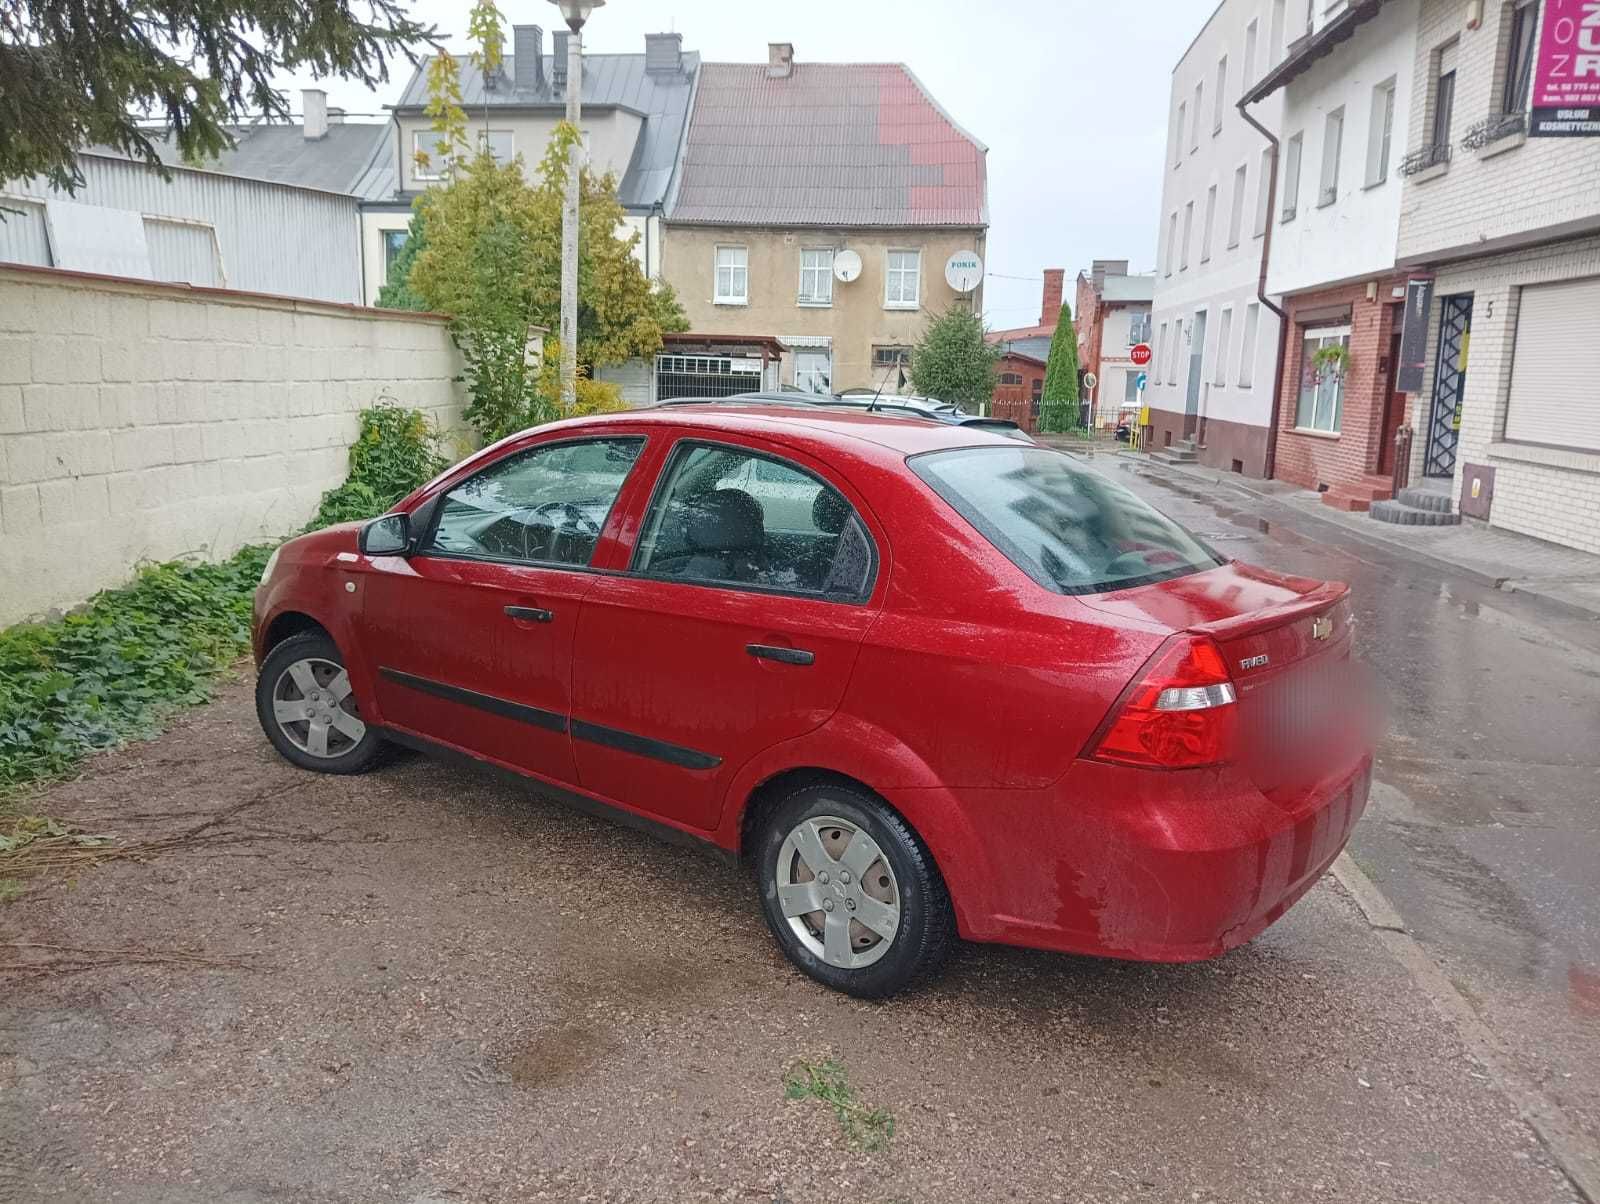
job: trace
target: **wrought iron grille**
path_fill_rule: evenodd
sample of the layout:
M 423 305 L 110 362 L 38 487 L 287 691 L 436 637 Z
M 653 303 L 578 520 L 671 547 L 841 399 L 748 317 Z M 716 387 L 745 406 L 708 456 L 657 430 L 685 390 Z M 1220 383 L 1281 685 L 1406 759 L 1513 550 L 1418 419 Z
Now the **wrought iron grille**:
M 1466 372 L 1465 354 L 1468 343 L 1473 300 L 1470 295 L 1445 296 L 1441 301 L 1440 330 L 1436 358 L 1434 395 L 1423 472 L 1428 477 L 1452 477 L 1454 472 Z
M 1408 176 L 1417 174 L 1441 163 L 1450 162 L 1452 151 L 1450 144 L 1446 142 L 1427 146 L 1406 155 L 1401 162 L 1399 169 L 1401 175 Z
M 1477 149 L 1497 141 L 1523 132 L 1526 127 L 1526 119 L 1524 113 L 1519 112 L 1493 116 L 1476 123 L 1467 130 L 1462 139 L 1461 146 L 1465 149 Z

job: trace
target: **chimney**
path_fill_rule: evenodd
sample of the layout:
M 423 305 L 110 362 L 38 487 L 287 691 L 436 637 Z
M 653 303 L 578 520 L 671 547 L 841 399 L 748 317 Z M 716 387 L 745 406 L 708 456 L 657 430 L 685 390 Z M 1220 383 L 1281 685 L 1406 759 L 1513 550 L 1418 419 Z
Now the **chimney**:
M 568 30 L 558 30 L 553 33 L 553 48 L 551 81 L 555 88 L 560 89 L 564 88 L 567 80 L 568 54 L 569 41 L 572 35 Z
M 519 91 L 541 91 L 544 85 L 543 46 L 543 29 L 536 25 L 514 25 L 512 55 L 513 87 Z
M 681 74 L 682 35 L 678 33 L 645 34 L 645 67 L 647 74 Z
M 1040 325 L 1054 327 L 1059 321 L 1064 289 L 1064 269 L 1058 268 L 1044 270 L 1044 279 Z
M 786 78 L 792 75 L 794 49 L 792 43 L 784 42 L 769 43 L 769 57 L 766 75 L 770 78 Z
M 327 111 L 328 115 L 328 123 L 330 126 L 344 124 L 346 116 L 346 112 L 343 108 L 333 107 L 329 107 Z
M 324 90 L 309 88 L 303 90 L 303 135 L 306 140 L 319 140 L 325 137 L 328 131 L 328 117 L 327 94 Z

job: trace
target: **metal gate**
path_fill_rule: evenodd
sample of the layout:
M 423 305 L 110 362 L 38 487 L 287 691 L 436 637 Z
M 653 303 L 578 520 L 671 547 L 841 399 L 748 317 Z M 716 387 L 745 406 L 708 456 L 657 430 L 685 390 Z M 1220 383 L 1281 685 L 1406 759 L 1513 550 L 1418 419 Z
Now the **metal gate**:
M 1440 331 L 1436 357 L 1433 400 L 1423 472 L 1426 477 L 1453 478 L 1459 433 L 1468 355 L 1473 297 L 1468 294 L 1443 297 L 1441 301 Z

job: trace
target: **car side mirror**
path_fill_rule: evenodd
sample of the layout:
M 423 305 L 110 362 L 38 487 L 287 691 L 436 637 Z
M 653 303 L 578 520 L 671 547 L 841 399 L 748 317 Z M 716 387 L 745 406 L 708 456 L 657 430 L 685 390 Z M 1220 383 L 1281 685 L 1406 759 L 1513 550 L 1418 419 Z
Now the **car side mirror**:
M 410 549 L 411 535 L 409 514 L 400 513 L 381 516 L 368 522 L 361 528 L 358 541 L 359 550 L 366 555 L 405 555 Z

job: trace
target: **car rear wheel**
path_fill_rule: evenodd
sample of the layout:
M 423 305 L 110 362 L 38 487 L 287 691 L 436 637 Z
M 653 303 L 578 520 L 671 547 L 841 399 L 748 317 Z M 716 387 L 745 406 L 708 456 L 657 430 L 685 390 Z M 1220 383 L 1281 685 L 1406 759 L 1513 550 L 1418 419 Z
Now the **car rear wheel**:
M 363 721 L 342 657 L 332 640 L 318 631 L 294 636 L 275 646 L 262 663 L 256 689 L 258 717 L 270 741 L 287 760 L 302 768 L 333 774 L 359 773 L 374 766 L 384 745 L 378 732 Z
M 954 935 L 954 920 L 946 887 L 923 843 L 902 819 L 865 792 L 844 785 L 824 784 L 805 787 L 780 800 L 766 817 L 759 842 L 757 872 L 764 913 L 770 928 L 789 959 L 808 975 L 830 987 L 858 997 L 873 998 L 891 995 L 943 963 Z

